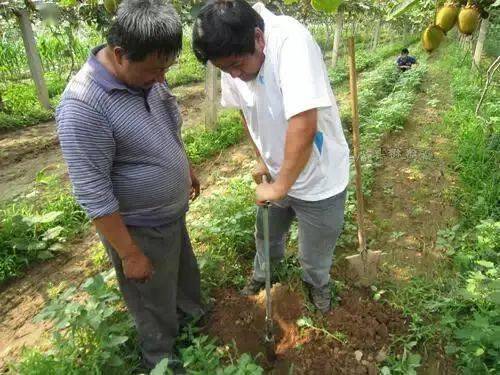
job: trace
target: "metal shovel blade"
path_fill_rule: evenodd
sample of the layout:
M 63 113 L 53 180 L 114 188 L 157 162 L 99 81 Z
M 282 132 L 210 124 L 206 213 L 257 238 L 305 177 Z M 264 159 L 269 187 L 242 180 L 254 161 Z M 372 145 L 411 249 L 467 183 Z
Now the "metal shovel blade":
M 366 286 L 370 286 L 376 281 L 377 277 L 377 273 L 380 265 L 382 253 L 381 251 L 366 250 L 364 253 L 362 253 L 346 257 L 347 260 L 352 270 L 355 272 L 359 279 L 361 285 Z

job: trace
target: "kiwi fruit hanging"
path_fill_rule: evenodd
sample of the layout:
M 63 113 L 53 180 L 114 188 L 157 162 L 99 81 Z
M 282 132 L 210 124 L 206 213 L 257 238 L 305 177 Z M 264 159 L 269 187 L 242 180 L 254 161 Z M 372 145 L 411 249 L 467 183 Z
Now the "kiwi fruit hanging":
M 478 8 L 470 3 L 469 2 L 466 6 L 461 9 L 458 18 L 458 28 L 460 32 L 466 35 L 472 35 L 477 28 L 479 24 L 480 18 L 480 13 Z
M 425 50 L 430 53 L 431 52 L 438 48 L 445 36 L 444 32 L 439 26 L 435 25 L 430 25 L 432 26 L 427 27 L 425 31 L 423 32 L 422 37 L 422 45 Z
M 454 3 L 446 3 L 438 12 L 436 16 L 436 25 L 438 26 L 446 33 L 453 28 L 457 21 L 460 10 Z

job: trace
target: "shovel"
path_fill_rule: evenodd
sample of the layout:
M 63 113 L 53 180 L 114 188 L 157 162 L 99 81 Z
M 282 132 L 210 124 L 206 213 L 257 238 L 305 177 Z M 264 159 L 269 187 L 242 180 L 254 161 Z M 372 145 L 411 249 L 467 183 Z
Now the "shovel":
M 354 37 L 350 37 L 348 41 L 350 80 L 352 119 L 354 155 L 356 174 L 356 178 L 355 182 L 356 188 L 357 210 L 358 237 L 359 245 L 359 254 L 353 255 L 346 258 L 351 268 L 357 275 L 362 286 L 370 286 L 376 279 L 382 253 L 378 251 L 367 250 L 364 221 L 364 204 L 362 190 L 361 163 L 360 156 L 360 141 L 359 120 L 357 87 L 357 78 L 355 58 L 355 50 Z
M 265 275 L 266 312 L 265 319 L 265 332 L 264 341 L 266 349 L 266 353 L 268 360 L 272 361 L 276 360 L 274 330 L 272 316 L 271 278 L 270 257 L 269 209 L 270 202 L 266 202 L 262 208 L 263 216 L 264 242 Z M 267 183 L 267 176 L 263 176 L 263 181 Z

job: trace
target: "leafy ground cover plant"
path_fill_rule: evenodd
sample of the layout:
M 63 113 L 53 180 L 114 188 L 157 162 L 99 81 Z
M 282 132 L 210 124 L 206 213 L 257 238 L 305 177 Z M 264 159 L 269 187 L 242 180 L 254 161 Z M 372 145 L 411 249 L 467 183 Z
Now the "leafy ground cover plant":
M 49 259 L 65 249 L 66 243 L 81 234 L 87 228 L 87 220 L 85 214 L 73 198 L 67 189 L 57 177 L 47 175 L 43 171 L 38 174 L 34 191 L 7 204 L 0 208 L 0 283 L 8 279 L 21 274 L 23 269 L 30 263 Z

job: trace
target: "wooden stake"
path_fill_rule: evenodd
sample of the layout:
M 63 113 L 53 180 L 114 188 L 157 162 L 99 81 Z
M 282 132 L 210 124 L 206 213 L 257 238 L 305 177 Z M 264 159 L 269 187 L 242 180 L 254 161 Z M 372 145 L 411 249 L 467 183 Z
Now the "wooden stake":
M 29 66 L 32 78 L 35 84 L 38 98 L 43 107 L 49 110 L 51 109 L 49 98 L 48 90 L 44 79 L 42 63 L 38 52 L 31 23 L 29 18 L 28 13 L 25 9 L 16 9 L 14 13 L 17 17 L 21 31 L 24 45 Z
M 366 242 L 364 222 L 364 201 L 362 191 L 361 162 L 360 141 L 359 118 L 358 102 L 357 83 L 357 77 L 355 59 L 355 41 L 353 36 L 348 39 L 349 61 L 349 66 L 351 79 L 350 82 L 352 117 L 353 137 L 354 157 L 356 173 L 356 187 L 357 209 L 358 235 L 360 250 L 361 254 L 366 253 Z
M 208 62 L 207 64 L 206 75 L 205 90 L 206 94 L 205 105 L 205 127 L 208 129 L 215 129 L 217 126 L 217 92 L 218 82 L 217 69 L 212 63 Z
M 335 32 L 333 48 L 332 55 L 331 67 L 334 69 L 338 61 L 340 45 L 342 36 L 342 31 L 344 19 L 344 12 L 343 10 L 339 10 L 336 16 L 336 21 Z

